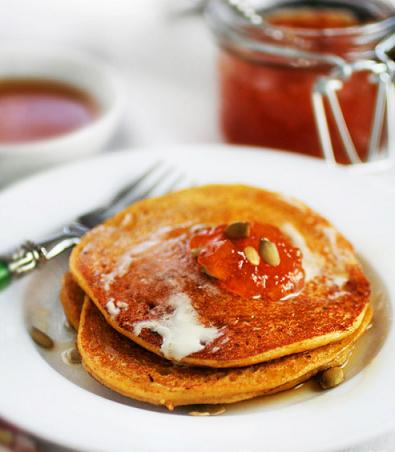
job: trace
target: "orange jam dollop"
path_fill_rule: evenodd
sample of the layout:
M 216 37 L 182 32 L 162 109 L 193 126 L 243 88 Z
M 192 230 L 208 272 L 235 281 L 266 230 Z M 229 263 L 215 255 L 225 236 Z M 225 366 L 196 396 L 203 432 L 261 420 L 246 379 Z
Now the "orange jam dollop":
M 200 231 L 191 239 L 189 244 L 191 252 L 197 255 L 197 263 L 201 271 L 213 278 L 220 287 L 245 298 L 264 299 L 275 301 L 291 297 L 301 291 L 304 285 L 304 271 L 302 265 L 302 254 L 300 250 L 292 245 L 289 239 L 276 227 L 272 225 L 250 222 L 248 236 L 241 238 L 228 238 L 225 232 L 228 225 L 222 225 L 206 228 Z M 270 265 L 260 256 L 258 265 L 254 265 L 248 258 L 245 251 L 247 247 L 252 247 L 259 253 L 261 239 L 266 239 L 275 244 L 277 248 L 280 261 L 278 265 Z

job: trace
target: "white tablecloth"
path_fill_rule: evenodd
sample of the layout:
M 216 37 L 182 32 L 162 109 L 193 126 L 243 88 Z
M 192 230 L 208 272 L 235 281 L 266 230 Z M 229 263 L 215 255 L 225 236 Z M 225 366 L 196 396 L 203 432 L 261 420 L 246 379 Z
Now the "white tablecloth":
M 186 0 L 0 0 L 0 40 L 24 40 L 65 44 L 88 51 L 101 57 L 116 67 L 124 78 L 127 98 L 127 110 L 123 123 L 108 150 L 114 149 L 167 144 L 221 142 L 217 127 L 215 60 L 215 49 L 210 34 L 199 17 L 176 17 L 172 12 L 185 5 Z M 395 432 L 350 449 L 346 452 L 395 452 Z M 377 176 L 387 183 L 395 182 L 395 170 Z M 42 450 L 60 452 L 63 448 L 42 444 Z

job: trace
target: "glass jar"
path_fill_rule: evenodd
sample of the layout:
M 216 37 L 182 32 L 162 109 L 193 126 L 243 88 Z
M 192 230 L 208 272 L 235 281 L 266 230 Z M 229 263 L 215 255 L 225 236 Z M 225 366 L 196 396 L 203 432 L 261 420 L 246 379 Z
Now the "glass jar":
M 342 0 L 307 1 L 297 0 L 281 3 L 277 2 L 264 8 L 256 8 L 263 19 L 262 26 L 254 27 L 223 0 L 210 0 L 206 12 L 209 23 L 217 38 L 221 49 L 219 57 L 220 103 L 220 121 L 224 138 L 231 143 L 255 145 L 292 151 L 318 157 L 323 155 L 315 121 L 311 98 L 313 87 L 318 78 L 331 72 L 340 59 L 349 62 L 375 59 L 375 48 L 378 43 L 395 31 L 395 9 L 382 1 Z M 352 75 L 344 84 L 337 96 L 355 148 L 362 160 L 367 156 L 377 92 L 377 85 L 371 81 L 371 74 L 361 71 Z M 324 104 L 335 157 L 340 164 L 349 162 L 329 108 Z

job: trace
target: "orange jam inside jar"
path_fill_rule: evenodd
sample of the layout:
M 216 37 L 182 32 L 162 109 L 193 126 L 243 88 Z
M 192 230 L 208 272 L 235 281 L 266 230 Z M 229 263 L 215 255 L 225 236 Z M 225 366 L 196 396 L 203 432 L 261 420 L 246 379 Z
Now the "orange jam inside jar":
M 302 265 L 302 254 L 300 250 L 294 247 L 286 236 L 276 227 L 272 225 L 253 222 L 249 223 L 237 223 L 230 226 L 244 225 L 248 230 L 247 234 L 240 236 L 228 236 L 229 225 L 220 225 L 204 229 L 196 234 L 190 241 L 190 250 L 196 257 L 198 269 L 214 280 L 221 287 L 244 298 L 251 298 L 275 301 L 291 298 L 299 293 L 304 285 L 304 271 Z
M 277 2 L 272 6 L 256 9 L 263 20 L 263 25 L 255 27 L 220 0 L 210 0 L 207 10 L 207 16 L 221 47 L 219 59 L 220 97 L 220 121 L 224 138 L 231 143 L 253 145 L 291 151 L 317 157 L 323 156 L 315 121 L 311 98 L 313 87 L 319 77 L 329 75 L 334 66 L 321 60 L 299 57 L 289 53 L 288 49 L 342 57 L 347 63 L 363 59 L 375 59 L 374 48 L 383 39 L 395 30 L 395 11 L 393 7 L 382 1 L 337 0 L 313 1 L 296 0 L 284 3 Z M 372 83 L 368 72 L 356 72 L 343 85 L 343 89 L 337 92 L 340 105 L 352 139 L 361 159 L 365 159 L 368 150 L 377 91 L 377 85 Z M 336 160 L 340 163 L 349 163 L 332 116 L 325 104 L 329 129 Z

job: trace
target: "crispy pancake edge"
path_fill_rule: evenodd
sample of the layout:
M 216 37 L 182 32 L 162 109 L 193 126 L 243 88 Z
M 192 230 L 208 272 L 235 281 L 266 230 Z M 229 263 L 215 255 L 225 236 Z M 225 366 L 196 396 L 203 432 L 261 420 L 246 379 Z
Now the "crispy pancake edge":
M 215 360 L 205 359 L 203 364 L 201 360 L 187 357 L 177 362 L 197 366 L 217 368 L 221 368 L 244 367 L 269 361 L 304 351 L 314 350 L 315 348 L 328 345 L 346 338 L 358 329 L 361 325 L 369 308 L 369 304 L 367 304 L 350 329 L 340 332 L 334 333 L 330 333 L 324 336 L 319 336 L 274 349 L 264 353 L 259 354 L 249 358 L 246 364 L 246 359 L 236 360 L 230 360 L 224 363 Z M 120 327 L 118 323 L 114 322 L 102 305 L 98 303 L 94 303 L 96 307 L 101 313 L 109 325 L 119 333 L 131 340 L 140 346 L 164 359 L 164 357 L 158 348 L 149 343 L 138 336 L 131 334 L 131 332 Z M 90 290 L 76 278 L 78 283 L 91 300 L 93 300 L 90 294 Z
M 61 285 L 60 296 L 60 300 L 67 320 L 74 330 L 78 331 L 79 324 L 82 310 L 84 302 L 85 294 L 76 282 L 70 272 L 66 272 L 63 276 Z
M 325 353 L 325 348 L 330 350 L 335 347 L 340 349 L 332 361 L 323 363 L 318 367 L 311 369 L 307 372 L 276 387 L 253 390 L 246 391 L 241 393 L 236 391 L 230 395 L 209 394 L 211 398 L 207 397 L 207 389 L 198 388 L 199 395 L 204 391 L 205 397 L 200 399 L 189 391 L 188 398 L 180 396 L 179 391 L 174 395 L 174 388 L 166 393 L 167 399 L 162 398 L 157 392 L 152 394 L 150 390 L 151 384 L 137 388 L 129 383 L 116 385 L 108 382 L 108 377 L 114 372 L 114 377 L 111 381 L 119 381 L 115 372 L 111 369 L 103 374 L 103 368 L 97 365 L 96 359 L 93 358 L 95 364 L 91 365 L 91 359 L 87 359 L 84 365 L 89 373 L 100 382 L 111 389 L 126 396 L 149 403 L 166 406 L 170 409 L 178 405 L 201 403 L 231 403 L 267 394 L 271 394 L 289 389 L 306 380 L 315 374 L 327 368 L 343 364 L 348 358 L 357 339 L 362 335 L 372 316 L 372 308 L 370 307 L 359 330 L 343 341 L 343 347 L 339 347 L 340 343 L 322 347 L 310 353 L 313 358 L 318 353 Z M 84 294 L 72 277 L 70 273 L 64 275 L 61 291 L 62 303 L 67 312 L 80 313 L 81 304 Z M 90 308 L 111 336 L 117 337 L 121 344 L 127 342 L 125 338 L 112 331 L 99 314 L 93 303 L 89 302 Z M 242 369 L 229 369 L 224 371 L 208 370 L 213 374 L 218 373 L 227 374 L 228 378 L 233 373 L 246 373 L 247 368 Z M 278 361 L 286 369 L 298 360 L 298 354 Z M 163 363 L 164 369 L 169 369 L 165 360 L 152 355 L 153 363 Z M 269 363 L 265 363 L 252 367 L 263 369 L 274 365 Z M 132 353 L 138 351 L 137 346 L 131 344 Z M 239 379 L 235 384 L 240 390 L 242 386 Z M 302 353 L 299 358 L 304 358 L 310 354 Z M 144 356 L 148 352 L 142 351 Z M 178 372 L 177 367 L 173 368 Z
M 373 310 L 370 305 L 359 329 L 343 340 L 308 352 L 304 352 L 273 361 L 243 368 L 222 370 L 208 369 L 209 374 L 222 376 L 215 383 L 209 382 L 205 385 L 200 384 L 194 385 L 193 376 L 186 375 L 185 382 L 189 387 L 176 387 L 152 381 L 150 366 L 144 365 L 140 383 L 132 383 L 142 368 L 138 367 L 130 375 L 122 367 L 120 372 L 116 369 L 102 352 L 110 345 L 106 342 L 100 343 L 103 339 L 100 334 L 101 328 L 104 328 L 105 333 L 118 343 L 125 344 L 129 339 L 117 334 L 105 321 L 93 303 L 86 297 L 82 312 L 78 337 L 78 345 L 85 369 L 97 380 L 114 391 L 131 398 L 157 405 L 163 405 L 170 409 L 176 406 L 206 403 L 212 404 L 231 403 L 281 391 L 291 388 L 305 381 L 317 373 L 330 367 L 341 365 L 347 360 L 358 338 L 363 334 L 370 322 Z M 137 366 L 141 352 L 145 358 L 152 361 L 154 367 L 161 366 L 165 371 L 182 375 L 182 368 L 175 366 L 170 367 L 166 360 L 141 349 L 133 343 L 129 343 L 130 353 L 126 356 L 125 361 L 133 360 Z M 284 379 L 284 370 L 293 369 L 294 378 Z M 268 379 L 273 372 L 277 379 L 268 384 Z M 88 329 L 93 326 L 96 333 L 93 338 Z M 92 354 L 91 339 L 95 341 Z M 319 359 L 319 365 L 312 361 Z M 202 368 L 198 368 L 197 372 L 203 372 Z
M 170 387 L 150 380 L 149 369 L 141 375 L 145 381 L 139 384 L 133 384 L 129 378 L 114 370 L 112 366 L 101 366 L 97 353 L 93 355 L 87 351 L 84 337 L 87 319 L 91 314 L 90 309 L 97 310 L 96 315 L 100 315 L 93 303 L 87 298 L 84 304 L 78 336 L 78 347 L 82 356 L 84 368 L 98 381 L 109 388 L 125 396 L 156 405 L 163 405 L 170 409 L 177 406 L 197 404 L 226 404 L 249 399 L 263 395 L 273 394 L 293 387 L 307 380 L 316 374 L 328 368 L 340 365 L 346 362 L 356 341 L 364 332 L 370 321 L 372 313 L 370 307 L 360 328 L 350 336 L 337 343 L 322 347 L 316 350 L 286 357 L 279 360 L 280 365 L 282 370 L 296 367 L 295 377 L 284 382 L 284 374 L 269 385 L 264 371 L 276 365 L 276 361 L 259 364 L 243 368 L 221 370 L 211 369 L 212 373 L 226 374 L 219 383 L 193 386 L 192 378 L 186 378 L 186 383 L 191 383 L 191 387 Z M 308 356 L 315 356 L 321 353 L 327 354 L 329 349 L 332 352 L 329 359 L 317 366 L 311 367 Z M 253 367 L 257 369 L 251 378 L 251 371 Z M 153 355 L 155 361 L 164 360 Z M 103 319 L 102 321 L 106 328 L 110 329 Z M 261 377 L 262 381 L 256 382 L 257 377 Z M 164 368 L 167 372 L 169 367 L 165 364 Z M 129 377 L 135 377 L 138 370 Z M 127 340 L 122 336 L 120 340 Z M 133 356 L 134 360 L 139 358 Z M 235 375 L 235 380 L 231 377 Z

